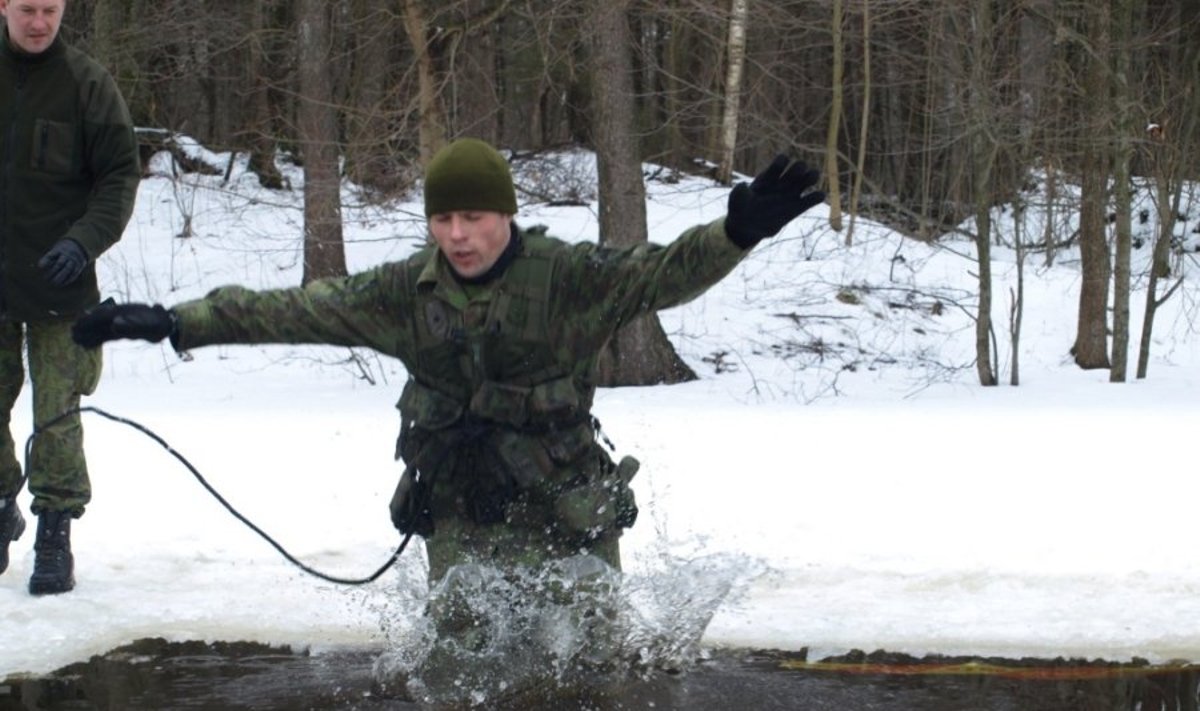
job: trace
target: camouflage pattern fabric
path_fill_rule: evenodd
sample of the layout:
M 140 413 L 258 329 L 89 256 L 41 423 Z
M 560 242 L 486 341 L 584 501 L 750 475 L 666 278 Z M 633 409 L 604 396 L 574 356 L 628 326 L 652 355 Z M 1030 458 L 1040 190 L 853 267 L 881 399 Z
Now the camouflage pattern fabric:
M 411 464 L 429 446 L 443 451 L 422 461 L 422 481 L 432 482 L 433 533 L 427 536 L 434 582 L 454 561 L 536 562 L 590 550 L 617 568 L 619 529 L 630 526 L 637 510 L 627 483 L 637 464 L 616 465 L 596 440 L 590 413 L 596 387 L 592 381 L 599 352 L 621 326 L 640 315 L 688 302 L 728 274 L 747 253 L 727 239 L 723 219 L 687 230 L 668 246 L 649 244 L 615 250 L 588 243 L 571 245 L 530 230 L 519 234 L 520 252 L 502 275 L 487 284 L 464 288 L 436 248 L 426 247 L 411 258 L 347 277 L 315 281 L 303 287 L 257 292 L 235 286 L 217 289 L 204 298 L 175 306 L 179 328 L 175 344 L 179 351 L 212 344 L 311 343 L 369 347 L 402 360 L 411 375 L 398 404 L 403 422 L 396 453 Z
M 23 346 L 27 349 L 33 397 L 34 422 L 47 422 L 68 411 L 79 407 L 80 397 L 94 392 L 101 373 L 103 352 L 99 349 L 82 349 L 71 338 L 69 321 L 42 321 L 25 324 L 0 321 L 0 419 L 0 495 L 11 496 L 17 493 L 22 474 L 20 459 L 24 454 L 22 441 L 19 449 L 12 436 L 10 425 L 11 413 L 24 381 Z M 32 510 L 35 515 L 43 511 L 69 511 L 78 518 L 91 498 L 90 482 L 83 447 L 83 433 L 79 415 L 75 414 L 51 426 L 34 440 L 29 463 L 29 488 L 34 498 Z
M 550 526 L 536 526 L 521 518 L 529 513 L 517 502 L 505 522 L 495 524 L 476 524 L 467 516 L 448 516 L 439 520 L 437 533 L 425 540 L 429 563 L 429 581 L 434 582 L 442 580 L 451 567 L 463 564 L 481 564 L 502 570 L 521 569 L 538 570 L 552 561 L 586 553 L 594 555 L 615 569 L 620 569 L 619 530 L 613 530 L 601 538 L 579 545 L 572 536 L 563 534 Z

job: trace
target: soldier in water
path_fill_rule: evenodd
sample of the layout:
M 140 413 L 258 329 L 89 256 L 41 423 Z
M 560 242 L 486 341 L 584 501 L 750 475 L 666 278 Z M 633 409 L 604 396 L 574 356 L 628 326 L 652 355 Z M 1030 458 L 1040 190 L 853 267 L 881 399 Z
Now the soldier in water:
M 395 454 L 407 463 L 391 503 L 391 520 L 400 532 L 420 535 L 426 542 L 431 586 L 459 564 L 478 563 L 500 569 L 531 568 L 586 552 L 620 568 L 619 537 L 638 515 L 629 482 L 638 465 L 631 457 L 615 463 L 600 444 L 592 412 L 596 359 L 615 332 L 636 317 L 687 302 L 724 278 L 756 244 L 823 200 L 816 171 L 780 155 L 749 184 L 739 183 L 730 193 L 727 216 L 689 229 L 667 246 L 649 244 L 618 250 L 591 243 L 569 244 L 517 225 L 515 187 L 505 158 L 486 142 L 467 138 L 451 142 L 431 159 L 425 176 L 423 201 L 432 243 L 406 259 L 346 277 L 318 280 L 302 287 L 258 291 L 230 285 L 178 306 L 104 303 L 77 321 L 73 336 L 89 349 L 113 339 L 169 340 L 178 352 L 216 344 L 302 343 L 368 347 L 399 359 L 410 374 L 399 402 L 402 423 Z

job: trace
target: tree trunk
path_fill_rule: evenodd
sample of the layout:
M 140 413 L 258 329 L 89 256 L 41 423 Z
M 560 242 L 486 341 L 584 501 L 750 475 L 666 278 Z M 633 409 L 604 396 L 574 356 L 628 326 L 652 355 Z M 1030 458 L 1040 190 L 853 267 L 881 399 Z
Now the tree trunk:
M 1128 353 L 1130 334 L 1130 309 L 1132 230 L 1132 197 L 1131 190 L 1133 147 L 1133 103 L 1135 99 L 1128 81 L 1132 63 L 1131 49 L 1132 27 L 1140 8 L 1135 0 L 1116 0 L 1113 27 L 1113 112 L 1115 136 L 1114 146 L 1114 197 L 1116 221 L 1115 257 L 1113 279 L 1113 329 L 1110 382 L 1125 382 L 1127 378 Z
M 330 5 L 324 0 L 300 0 L 298 17 L 299 83 L 300 90 L 298 124 L 304 164 L 304 260 L 302 282 L 306 284 L 316 279 L 346 274 L 341 215 L 338 133 L 328 58 L 330 54 L 331 38 Z
M 392 155 L 389 94 L 391 90 L 386 70 L 390 45 L 397 31 L 396 15 L 391 9 L 372 0 L 354 0 L 351 6 L 353 58 L 346 113 L 346 140 L 345 173 L 350 180 L 367 188 L 389 195 L 407 187 L 405 176 Z
M 686 164 L 689 158 L 688 151 L 688 142 L 684 132 L 685 124 L 680 118 L 684 113 L 686 105 L 685 97 L 686 89 L 684 79 L 686 71 L 691 32 L 676 12 L 671 12 L 665 44 L 663 62 L 665 75 L 662 81 L 665 95 L 663 101 L 666 116 L 671 117 L 665 129 L 665 148 L 669 164 L 677 166 Z M 680 0 L 671 0 L 669 6 L 673 9 L 678 6 Z
M 1053 47 L 1052 0 L 1023 0 L 1019 25 L 1018 67 L 1019 71 L 1019 106 L 1018 131 L 1022 154 L 1026 161 L 1032 161 L 1041 156 L 1045 169 L 1046 193 L 1047 194 L 1045 228 L 1042 237 L 1047 267 L 1053 263 L 1055 250 L 1053 222 L 1056 187 L 1054 163 L 1045 145 L 1040 151 L 1038 141 L 1043 132 L 1040 127 L 1045 119 L 1045 105 L 1051 86 L 1054 63 Z
M 1106 232 L 1107 182 L 1110 170 L 1107 115 L 1111 109 L 1107 61 L 1109 50 L 1109 10 L 1107 0 L 1086 10 L 1090 15 L 1088 40 L 1091 50 L 1086 79 L 1086 96 L 1090 103 L 1085 113 L 1089 117 L 1091 127 L 1081 139 L 1084 156 L 1081 181 L 1080 250 L 1082 275 L 1076 340 L 1072 350 L 1076 364 L 1085 369 L 1109 368 L 1110 364 L 1108 353 L 1107 328 L 1108 287 L 1111 274 Z
M 864 179 L 871 111 L 872 78 L 871 73 L 871 16 L 869 10 L 869 3 L 864 2 L 862 6 L 862 26 L 863 30 L 862 47 L 862 100 L 858 146 L 858 150 L 850 201 L 850 220 L 845 239 L 845 246 L 853 245 L 853 237 L 862 189 Z
M 478 19 L 488 13 L 492 0 L 466 0 L 466 15 L 471 19 L 458 36 L 452 56 L 454 62 L 448 73 L 453 85 L 452 94 L 454 98 L 452 116 L 455 136 L 467 134 L 495 144 L 501 137 L 501 98 L 497 80 L 497 43 L 502 40 L 494 21 L 482 22 Z M 523 92 L 524 106 L 522 124 L 533 125 L 535 112 L 531 93 L 526 85 Z M 528 134 L 510 147 L 521 148 L 528 146 Z
M 420 162 L 422 166 L 427 165 L 432 156 L 447 142 L 447 120 L 439 96 L 435 65 L 433 60 L 424 11 L 421 4 L 422 0 L 401 0 L 403 7 L 404 29 L 417 58 L 416 67 L 418 78 L 419 146 Z
M 839 136 L 842 117 L 844 89 L 844 56 L 843 7 L 842 0 L 832 0 L 832 11 L 833 15 L 831 23 L 832 43 L 832 77 L 831 82 L 832 96 L 829 109 L 829 120 L 826 133 L 825 150 L 825 176 L 830 228 L 840 232 L 843 228 L 840 193 L 840 183 Z
M 593 83 L 594 141 L 597 153 L 599 180 L 599 230 L 601 243 L 608 246 L 628 246 L 648 242 L 644 183 L 633 123 L 636 116 L 632 91 L 631 39 L 626 14 L 629 0 L 595 3 L 590 18 Z M 695 375 L 674 351 L 654 313 L 635 320 L 618 332 L 601 357 L 596 380 L 600 386 L 645 385 L 694 379 Z
M 738 131 L 739 111 L 742 78 L 746 48 L 746 26 L 748 11 L 748 0 L 732 0 L 728 37 L 728 63 L 726 77 L 721 137 L 721 154 L 717 177 L 718 181 L 725 185 L 731 184 Z
M 1139 344 L 1139 354 L 1136 373 L 1137 379 L 1144 379 L 1148 372 L 1148 364 L 1151 348 L 1154 323 L 1159 303 L 1159 281 L 1170 275 L 1160 275 L 1158 270 L 1152 266 L 1147 279 L 1141 336 Z M 1160 258 L 1165 262 L 1168 251 L 1174 223 L 1173 219 L 1169 219 L 1161 224 L 1155 240 L 1153 258 L 1155 265 Z M 1157 178 L 1157 205 L 1160 216 L 1166 213 L 1173 212 L 1169 188 L 1161 173 Z
M 92 53 L 96 60 L 107 68 L 119 86 L 133 116 L 139 120 L 144 120 L 152 112 L 147 104 L 150 100 L 148 93 L 142 89 L 134 49 L 131 45 L 129 28 L 134 25 L 129 19 L 134 11 L 129 0 L 97 0 L 93 13 L 93 30 Z M 152 128 L 166 128 L 163 126 L 152 126 Z
M 1200 5 L 1192 0 L 1181 0 L 1172 8 L 1176 19 L 1170 26 L 1181 28 L 1176 36 L 1180 39 L 1167 56 L 1167 66 L 1175 70 L 1170 84 L 1163 88 L 1167 114 L 1157 119 L 1167 125 L 1150 133 L 1148 142 L 1149 164 L 1155 180 L 1157 217 L 1159 224 L 1147 286 L 1136 377 L 1141 379 L 1147 376 L 1155 316 L 1159 306 L 1166 302 L 1183 283 L 1182 276 L 1160 296 L 1160 282 L 1170 278 L 1169 253 L 1182 200 L 1183 186 L 1200 142 L 1200 39 Z
M 1011 362 L 1009 384 L 1015 387 L 1020 385 L 1020 346 L 1024 304 L 1025 273 L 1024 268 L 1026 253 L 1023 221 L 1027 207 L 1022 200 L 1014 210 L 1016 228 L 1015 232 L 1016 288 L 1011 294 L 1010 321 L 1010 358 Z
M 995 386 L 998 381 L 992 362 L 992 312 L 993 291 L 990 258 L 991 224 L 990 215 L 995 147 L 990 138 L 993 119 L 990 97 L 992 55 L 991 40 L 992 28 L 990 0 L 978 0 L 974 5 L 970 66 L 969 109 L 971 140 L 972 182 L 975 206 L 976 228 L 975 240 L 978 258 L 979 300 L 975 332 L 977 373 L 982 386 Z
M 262 2 L 251 2 L 243 9 L 249 33 L 246 51 L 247 65 L 244 74 L 246 84 L 247 120 L 238 143 L 249 152 L 248 169 L 255 174 L 263 187 L 270 189 L 283 189 L 284 179 L 275 163 L 277 147 L 270 103 L 266 38 L 268 27 Z

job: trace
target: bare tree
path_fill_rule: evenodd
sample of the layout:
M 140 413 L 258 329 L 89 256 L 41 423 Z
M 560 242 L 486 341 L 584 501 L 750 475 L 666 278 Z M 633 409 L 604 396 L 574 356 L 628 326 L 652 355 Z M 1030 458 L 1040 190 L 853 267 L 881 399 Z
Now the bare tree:
M 1040 239 L 1046 265 L 1053 264 L 1056 248 L 1055 234 L 1057 198 L 1057 167 L 1054 152 L 1046 139 L 1046 117 L 1055 111 L 1049 104 L 1063 92 L 1050 91 L 1054 86 L 1053 74 L 1057 66 L 1054 53 L 1054 0 L 1023 0 L 1020 7 L 1017 54 L 1019 78 L 1018 87 L 1018 126 L 1019 164 L 1032 170 L 1039 158 L 1044 174 L 1046 200 L 1043 209 L 1045 213 L 1044 227 Z
M 403 169 L 407 162 L 398 159 L 392 138 L 393 122 L 398 109 L 393 105 L 392 78 L 387 70 L 393 37 L 399 32 L 399 13 L 388 3 L 379 3 L 372 0 L 351 0 L 349 10 L 349 22 L 347 27 L 349 50 L 346 64 L 350 65 L 347 104 L 343 110 L 345 130 L 345 172 L 348 179 L 359 185 L 388 196 L 408 187 L 411 172 Z
M 1161 24 L 1176 41 L 1159 43 L 1166 48 L 1147 73 L 1156 78 L 1157 95 L 1150 98 L 1154 119 L 1147 129 L 1146 160 L 1155 188 L 1155 204 L 1158 222 L 1151 267 L 1148 276 L 1136 375 L 1139 380 L 1147 376 L 1156 314 L 1159 308 L 1176 293 L 1183 283 L 1182 275 L 1170 282 L 1169 255 L 1181 205 L 1183 186 L 1186 180 L 1195 178 L 1194 156 L 1200 148 L 1200 17 L 1200 5 L 1190 0 L 1168 2 L 1162 12 Z
M 993 49 L 991 43 L 993 28 L 990 0 L 976 0 L 971 7 L 971 50 L 969 56 L 969 106 L 976 234 L 975 239 L 979 287 L 979 299 L 976 317 L 975 338 L 976 366 L 980 384 L 986 386 L 996 385 L 998 381 L 993 364 L 992 319 L 991 311 L 993 296 L 991 257 L 991 213 L 993 169 L 996 149 L 991 139 L 991 123 L 994 119 L 990 99 Z
M 871 111 L 871 94 L 872 90 L 871 59 L 872 22 L 869 2 L 863 2 L 861 11 L 862 19 L 862 102 L 858 143 L 858 154 L 855 164 L 855 169 L 850 201 L 850 221 L 844 243 L 849 247 L 853 242 L 853 236 L 864 182 Z
M 748 0 L 731 0 L 731 6 L 727 46 L 728 54 L 728 62 L 725 86 L 724 109 L 722 120 L 720 162 L 717 175 L 717 180 L 726 185 L 731 183 L 738 130 L 739 107 L 742 75 L 745 61 L 746 37 L 746 26 L 748 11 Z
M 612 246 L 631 246 L 648 242 L 644 181 L 633 122 L 634 112 L 632 86 L 631 39 L 627 15 L 630 0 L 613 0 L 595 4 L 589 17 L 592 56 L 594 125 L 599 177 L 599 228 L 601 243 Z M 676 355 L 655 314 L 649 314 L 631 322 L 617 333 L 603 354 L 598 365 L 597 383 L 604 386 L 643 385 L 694 379 L 696 374 Z
M 249 151 L 248 169 L 257 175 L 261 185 L 273 189 L 284 188 L 284 180 L 274 161 L 278 152 L 269 94 L 269 63 L 266 45 L 269 29 L 263 2 L 243 3 L 241 11 L 249 30 L 246 45 L 245 95 L 247 105 L 247 121 L 241 128 L 238 143 Z
M 432 157 L 447 141 L 447 119 L 440 97 L 430 34 L 426 21 L 422 0 L 401 0 L 404 28 L 416 56 L 416 67 L 418 75 L 419 129 L 419 152 L 421 165 L 427 165 Z
M 1128 351 L 1129 346 L 1132 234 L 1132 177 L 1134 105 L 1135 99 L 1129 81 L 1132 68 L 1132 29 L 1135 19 L 1140 19 L 1142 10 L 1140 0 L 1114 0 L 1113 33 L 1112 111 L 1114 126 L 1113 194 L 1115 225 L 1115 253 L 1113 277 L 1113 316 L 1110 382 L 1125 382 L 1127 375 Z
M 323 0 L 300 0 L 297 20 L 299 79 L 299 131 L 304 163 L 304 264 L 302 282 L 307 283 L 320 278 L 347 274 L 342 232 L 337 114 L 334 107 L 328 58 L 331 52 L 331 5 Z
M 825 144 L 824 169 L 827 186 L 827 200 L 830 207 L 830 225 L 833 230 L 840 232 L 843 228 L 840 190 L 839 134 L 840 135 L 845 88 L 844 83 L 845 68 L 844 47 L 843 4 L 842 0 L 831 0 L 832 19 L 831 23 L 832 55 L 831 98 Z
M 1072 351 L 1076 364 L 1085 369 L 1109 368 L 1107 310 L 1111 269 L 1107 237 L 1108 178 L 1110 174 L 1110 151 L 1106 151 L 1110 87 L 1107 59 L 1109 55 L 1111 24 L 1110 10 L 1107 1 L 1086 6 L 1088 32 L 1083 43 L 1089 58 L 1085 72 L 1086 119 L 1090 130 L 1081 137 L 1083 158 L 1082 163 L 1079 243 L 1082 273 L 1076 337 Z
M 1106 367 L 1120 381 L 1130 332 L 1126 292 L 1139 282 L 1128 253 L 1128 181 L 1154 175 L 1161 214 L 1138 369 L 1144 373 L 1154 308 L 1179 287 L 1170 270 L 1172 206 L 1199 140 L 1194 98 L 1200 6 L 1195 0 L 1016 0 L 1012 2 L 772 0 L 620 0 L 613 11 L 582 0 L 400 0 L 384 3 L 356 0 L 325 3 L 330 18 L 324 48 L 304 55 L 298 17 L 313 7 L 279 0 L 211 0 L 200 11 L 184 0 L 71 0 L 64 23 L 65 37 L 100 56 L 114 71 L 139 125 L 189 133 L 210 147 L 251 156 L 251 167 L 268 186 L 285 187 L 274 167 L 280 154 L 290 153 L 312 173 L 307 187 L 335 195 L 339 144 L 349 178 L 383 196 L 407 185 L 416 168 L 450 137 L 471 133 L 523 154 L 569 143 L 602 153 L 606 241 L 646 239 L 636 193 L 622 191 L 641 177 L 638 168 L 647 160 L 723 178 L 740 165 L 760 165 L 779 151 L 822 151 L 835 227 L 842 227 L 842 196 L 852 221 L 861 214 L 884 220 L 922 239 L 938 240 L 974 215 L 979 226 L 981 317 L 976 334 L 981 381 L 997 371 L 986 251 L 999 237 L 988 223 L 988 209 L 1021 203 L 1026 183 L 1042 182 L 1046 203 L 1021 207 L 1049 213 L 1041 233 L 1023 232 L 1018 248 L 1038 246 L 1049 266 L 1060 249 L 1077 239 L 1083 259 L 1078 322 L 1071 349 L 1081 367 Z M 600 51 L 600 31 L 615 16 L 623 17 L 624 58 Z M 1150 150 L 1137 150 L 1142 116 L 1163 125 L 1165 134 Z M 338 67 L 325 98 L 314 101 L 312 67 Z M 332 202 L 310 216 L 314 228 L 337 208 Z M 1079 234 L 1063 232 L 1078 210 Z M 402 28 L 410 42 L 389 41 Z M 986 39 L 976 29 L 989 23 L 993 29 Z M 627 218 L 634 229 L 608 225 Z M 1082 200 L 1067 202 L 1078 184 Z M 1017 302 L 1009 328 L 1020 322 Z M 652 328 L 649 340 L 666 344 Z

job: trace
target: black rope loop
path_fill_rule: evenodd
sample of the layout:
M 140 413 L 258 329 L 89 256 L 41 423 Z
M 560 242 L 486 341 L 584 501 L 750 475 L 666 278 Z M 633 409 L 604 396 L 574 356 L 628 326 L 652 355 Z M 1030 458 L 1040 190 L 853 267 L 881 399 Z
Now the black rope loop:
M 135 421 L 115 415 L 94 406 L 81 406 L 67 411 L 44 423 L 35 426 L 25 444 L 25 457 L 26 469 L 18 490 L 28 478 L 28 470 L 33 443 L 36 437 L 50 427 L 74 415 L 90 412 L 137 430 L 157 443 L 187 468 L 196 479 L 227 511 L 266 541 L 287 560 L 305 572 L 331 583 L 356 586 L 372 583 L 380 577 L 395 563 L 406 548 L 412 537 L 412 532 L 406 533 L 397 549 L 383 565 L 371 575 L 363 578 L 345 578 L 326 574 L 307 565 L 295 557 L 273 538 L 236 509 L 217 491 L 185 457 L 149 428 Z

